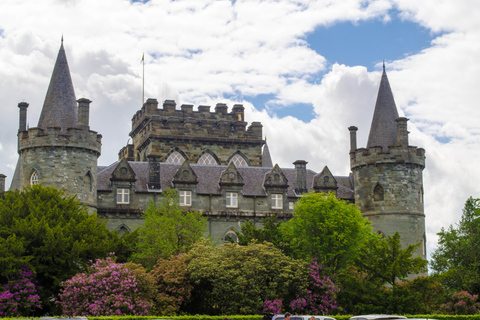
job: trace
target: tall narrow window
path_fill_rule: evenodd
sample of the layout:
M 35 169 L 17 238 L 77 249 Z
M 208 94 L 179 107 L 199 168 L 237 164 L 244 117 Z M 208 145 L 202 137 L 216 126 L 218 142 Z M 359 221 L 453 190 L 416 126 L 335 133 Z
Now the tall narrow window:
M 191 191 L 181 190 L 179 192 L 180 201 L 180 205 L 183 206 L 191 206 Z
M 237 208 L 238 206 L 238 193 L 234 192 L 227 192 L 226 195 L 226 207 L 229 208 Z
M 129 202 L 129 192 L 130 190 L 126 188 L 117 188 L 117 204 L 128 204 Z
M 84 191 L 87 192 L 91 192 L 92 190 L 92 179 L 90 174 L 89 172 L 85 175 L 84 180 Z
M 374 189 L 374 201 L 383 201 L 384 199 L 384 191 L 383 187 L 379 184 L 377 184 Z
M 283 209 L 283 195 L 281 194 L 272 194 L 271 197 L 271 205 L 272 209 Z
M 30 178 L 30 184 L 33 185 L 38 184 L 39 182 L 39 176 L 37 171 L 35 170 L 32 174 Z

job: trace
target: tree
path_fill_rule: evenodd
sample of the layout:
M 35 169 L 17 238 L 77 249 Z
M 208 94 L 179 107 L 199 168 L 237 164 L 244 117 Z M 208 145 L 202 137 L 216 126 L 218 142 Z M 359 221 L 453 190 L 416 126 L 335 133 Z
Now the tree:
M 63 313 L 70 316 L 96 316 L 149 315 L 154 302 L 150 301 L 153 288 L 153 280 L 149 278 L 143 267 L 133 264 L 126 264 L 116 263 L 112 257 L 104 259 L 99 259 L 83 273 L 76 274 L 73 278 L 62 283 L 63 288 L 60 296 L 61 300 L 59 303 L 62 307 Z
M 306 283 L 308 267 L 307 263 L 301 260 L 295 260 L 285 255 L 271 244 L 266 242 L 262 244 L 252 242 L 245 246 L 229 243 L 217 247 L 205 242 L 196 243 L 187 255 L 189 263 L 188 268 L 191 280 L 194 285 L 192 293 L 191 303 L 188 307 L 188 312 L 194 314 L 253 314 L 261 312 L 265 301 L 282 300 L 287 307 L 289 302 L 295 298 L 297 293 L 303 290 L 302 286 Z
M 179 198 L 174 189 L 166 189 L 164 197 L 157 206 L 151 201 L 143 215 L 145 221 L 143 225 L 138 228 L 138 233 L 137 252 L 133 254 L 133 259 L 143 264 L 147 269 L 151 270 L 160 258 L 167 259 L 172 255 L 176 255 L 182 253 L 186 253 L 192 246 L 196 242 L 200 240 L 206 231 L 207 220 L 199 211 L 189 211 L 180 209 L 179 204 Z
M 61 282 L 71 277 L 86 267 L 91 260 L 106 256 L 108 252 L 113 250 L 117 235 L 107 229 L 104 221 L 99 221 L 96 215 L 90 215 L 86 206 L 81 206 L 74 196 L 69 196 L 54 188 L 36 185 L 21 191 L 6 191 L 0 199 L 0 283 L 5 284 L 12 275 L 16 273 L 24 266 L 36 274 L 40 289 L 38 290 L 42 303 L 43 313 L 52 312 L 55 308 L 54 301 L 59 291 Z
M 480 199 L 475 199 L 471 197 L 466 202 L 460 222 L 456 226 L 450 225 L 447 230 L 443 229 L 438 233 L 439 237 L 438 246 L 432 255 L 431 266 L 434 271 L 443 274 L 443 283 L 451 292 L 466 291 L 476 294 L 480 294 L 480 253 L 478 249 L 480 245 Z
M 326 194 L 312 192 L 300 199 L 295 206 L 295 216 L 289 221 L 282 225 L 282 231 L 289 240 L 294 257 L 309 260 L 316 257 L 328 272 L 334 274 L 346 267 L 353 262 L 367 240 L 373 236 L 369 222 L 364 218 L 359 210 L 352 204 L 348 204 L 344 201 L 337 199 L 333 193 Z

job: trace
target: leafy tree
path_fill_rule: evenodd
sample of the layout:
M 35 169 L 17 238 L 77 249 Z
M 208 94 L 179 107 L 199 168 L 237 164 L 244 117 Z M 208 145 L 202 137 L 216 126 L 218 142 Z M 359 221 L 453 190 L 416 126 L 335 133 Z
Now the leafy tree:
M 91 260 L 106 256 L 114 247 L 117 235 L 107 230 L 104 220 L 100 222 L 96 216 L 89 214 L 87 208 L 80 205 L 74 196 L 69 196 L 54 188 L 36 185 L 21 191 L 6 191 L 0 199 L 0 283 L 5 284 L 11 276 L 20 270 L 24 266 L 36 273 L 39 286 L 38 292 L 42 302 L 43 313 L 52 312 L 56 305 L 52 303 L 59 291 L 61 282 L 82 271 Z
M 308 265 L 303 260 L 295 260 L 285 255 L 270 243 L 259 244 L 254 241 L 245 246 L 227 243 L 217 247 L 205 242 L 201 242 L 194 245 L 191 251 L 187 254 L 189 262 L 188 268 L 194 288 L 191 299 L 192 303 L 188 307 L 188 313 L 211 314 L 253 314 L 261 312 L 265 301 L 277 299 L 285 301 L 286 305 L 295 297 L 296 293 L 302 290 L 302 285 L 306 283 Z
M 447 230 L 443 229 L 438 233 L 439 237 L 438 246 L 432 255 L 431 266 L 434 271 L 443 274 L 443 283 L 451 292 L 455 292 L 464 290 L 476 294 L 480 294 L 480 252 L 478 249 L 480 245 L 480 199 L 475 199 L 471 197 L 466 201 L 460 222 L 455 227 L 451 224 Z
M 144 268 L 133 264 L 124 264 L 116 263 L 111 256 L 103 260 L 99 259 L 84 272 L 76 275 L 72 278 L 62 283 L 63 288 L 60 296 L 61 300 L 59 303 L 62 307 L 63 313 L 70 316 L 94 316 L 149 315 L 153 304 L 149 299 L 150 294 L 153 290 L 153 281 L 149 281 Z M 143 282 L 138 280 L 143 277 Z
M 138 233 L 137 252 L 133 254 L 133 260 L 142 263 L 147 269 L 151 270 L 160 258 L 167 259 L 172 255 L 176 255 L 182 253 L 186 253 L 192 246 L 196 242 L 200 240 L 206 231 L 207 220 L 199 211 L 189 211 L 180 209 L 179 204 L 179 198 L 174 189 L 166 189 L 165 196 L 157 206 L 151 201 L 143 215 L 145 221 L 143 225 L 138 228 Z
M 333 193 L 326 194 L 313 192 L 300 199 L 295 207 L 295 216 L 289 221 L 282 225 L 282 231 L 289 240 L 294 257 L 309 260 L 316 257 L 329 272 L 334 274 L 351 264 L 361 250 L 367 240 L 373 236 L 369 222 L 364 218 L 359 210 L 352 204 L 348 204 L 344 201 L 337 199 Z
M 174 315 L 179 313 L 181 307 L 184 307 L 190 298 L 193 287 L 190 282 L 190 278 L 187 269 L 187 262 L 185 254 L 180 254 L 169 259 L 159 259 L 155 267 L 151 273 L 154 279 L 156 287 L 155 302 L 155 307 L 158 314 L 165 315 Z

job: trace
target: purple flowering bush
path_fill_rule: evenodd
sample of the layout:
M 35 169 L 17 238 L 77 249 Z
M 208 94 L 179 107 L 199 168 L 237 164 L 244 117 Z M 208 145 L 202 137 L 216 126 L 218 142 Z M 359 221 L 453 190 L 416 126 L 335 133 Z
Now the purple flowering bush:
M 35 309 L 41 307 L 40 298 L 37 291 L 35 276 L 32 271 L 23 266 L 15 278 L 10 281 L 7 285 L 3 286 L 3 291 L 0 295 L 0 317 L 10 317 L 31 316 Z
M 105 259 L 97 259 L 95 263 L 89 267 L 86 272 L 77 274 L 72 278 L 62 283 L 62 288 L 59 302 L 65 315 L 74 316 L 91 316 L 134 315 L 149 315 L 153 304 L 147 297 L 147 293 L 141 291 L 142 285 L 136 277 L 139 273 L 131 270 L 128 265 L 124 264 L 116 263 L 112 257 L 108 257 Z
M 282 304 L 282 300 L 278 300 L 277 299 L 273 300 L 265 300 L 263 309 L 263 313 L 270 313 L 277 314 L 281 313 Z
M 440 312 L 447 314 L 462 315 L 476 314 L 480 312 L 480 303 L 476 301 L 478 300 L 478 295 L 471 294 L 466 291 L 463 291 L 452 294 L 449 299 L 450 301 L 440 306 Z
M 320 315 L 331 314 L 339 307 L 336 299 L 336 295 L 339 291 L 339 289 L 328 276 L 324 275 L 322 265 L 317 262 L 316 258 L 313 258 L 310 266 L 309 281 L 308 287 L 303 293 L 298 295 L 297 298 L 290 303 L 290 307 L 293 312 L 299 314 L 309 314 Z

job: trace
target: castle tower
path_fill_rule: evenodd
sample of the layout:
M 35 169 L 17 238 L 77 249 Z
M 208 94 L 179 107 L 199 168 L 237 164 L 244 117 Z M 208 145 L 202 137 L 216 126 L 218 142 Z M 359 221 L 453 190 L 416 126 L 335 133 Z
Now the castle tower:
M 426 259 L 425 220 L 423 198 L 423 180 L 422 173 L 425 166 L 425 149 L 409 146 L 408 139 L 407 123 L 408 119 L 399 117 L 390 86 L 384 67 L 379 89 L 370 131 L 366 148 L 357 148 L 356 135 L 357 127 L 349 127 L 350 135 L 350 162 L 354 182 L 355 202 L 365 217 L 370 220 L 374 231 L 388 235 L 393 235 L 397 230 L 401 236 L 402 246 L 421 243 L 415 255 Z
M 89 128 L 89 106 L 91 101 L 83 98 L 76 101 L 75 94 L 66 57 L 62 42 L 57 58 L 38 124 L 36 128 L 27 128 L 26 123 L 28 103 L 23 102 L 18 104 L 20 111 L 20 118 L 18 134 L 18 148 L 19 158 L 11 186 L 12 189 L 22 189 L 29 185 L 41 183 L 45 186 L 53 186 L 59 189 L 63 188 L 68 194 L 76 194 L 82 204 L 87 204 L 93 211 L 97 205 L 97 160 L 100 155 L 101 147 L 101 135 Z

